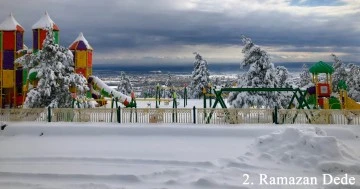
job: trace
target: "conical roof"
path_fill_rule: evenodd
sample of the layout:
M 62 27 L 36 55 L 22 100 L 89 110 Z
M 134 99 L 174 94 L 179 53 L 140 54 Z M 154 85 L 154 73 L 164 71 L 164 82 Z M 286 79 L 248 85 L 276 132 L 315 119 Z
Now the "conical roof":
M 14 18 L 12 13 L 10 13 L 10 14 L 0 25 L 0 31 L 19 31 L 23 32 L 24 30 L 22 26 L 17 22 L 15 18 Z
M 332 74 L 334 72 L 334 68 L 330 65 L 322 61 L 319 61 L 319 62 L 310 67 L 309 71 L 313 74 L 326 73 Z
M 59 29 L 58 27 L 50 17 L 46 11 L 45 13 L 32 27 L 32 29 L 44 29 L 49 27 L 56 31 L 60 30 Z
M 93 49 L 88 42 L 84 36 L 82 32 L 81 31 L 79 35 L 75 40 L 69 47 L 70 50 L 93 50 Z

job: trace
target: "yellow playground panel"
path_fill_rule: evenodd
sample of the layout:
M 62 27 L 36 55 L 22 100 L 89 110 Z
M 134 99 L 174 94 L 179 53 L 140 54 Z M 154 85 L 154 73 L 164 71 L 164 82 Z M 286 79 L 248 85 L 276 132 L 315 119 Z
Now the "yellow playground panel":
M 76 51 L 75 55 L 76 57 L 76 64 L 75 66 L 79 68 L 82 68 L 87 67 L 87 53 L 88 55 L 87 51 Z
M 3 84 L 2 87 L 5 88 L 10 88 L 14 87 L 14 82 L 15 84 L 14 77 L 14 70 L 3 70 L 2 73 L 3 71 L 2 75 L 3 79 L 2 77 Z
M 360 110 L 360 104 L 356 102 L 356 101 L 349 97 L 348 98 L 347 91 L 342 89 L 340 91 L 340 98 L 342 102 L 342 107 L 343 109 L 354 110 Z

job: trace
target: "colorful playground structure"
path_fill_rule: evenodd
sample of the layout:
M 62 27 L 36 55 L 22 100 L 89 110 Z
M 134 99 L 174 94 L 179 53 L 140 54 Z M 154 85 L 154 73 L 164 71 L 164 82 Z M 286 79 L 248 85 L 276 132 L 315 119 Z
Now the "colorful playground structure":
M 26 98 L 26 95 L 29 89 L 29 84 L 36 88 L 38 79 L 36 72 L 29 73 L 29 70 L 24 68 L 21 64 L 15 62 L 16 59 L 28 53 L 36 53 L 42 49 L 43 42 L 48 32 L 46 28 L 51 28 L 53 31 L 56 44 L 59 44 L 59 28 L 51 18 L 47 12 L 32 26 L 33 36 L 33 49 L 28 49 L 24 44 L 24 28 L 17 22 L 11 13 L 0 25 L 0 108 L 4 108 L 21 107 Z M 81 74 L 89 80 L 89 84 L 92 93 L 89 92 L 87 96 L 90 98 L 92 97 L 100 103 L 101 105 L 104 104 L 104 97 L 111 97 L 118 98 L 120 102 L 127 106 L 135 106 L 134 98 L 124 95 L 116 91 L 112 90 L 97 77 L 92 77 L 92 63 L 93 49 L 81 32 L 73 43 L 69 47 L 74 56 L 75 72 Z M 73 92 L 74 88 L 69 90 Z
M 339 109 L 356 110 L 360 110 L 360 104 L 359 104 L 348 96 L 346 91 L 347 87 L 345 81 L 340 81 L 338 86 L 339 90 L 338 97 L 331 96 L 332 92 L 331 85 L 332 87 L 331 81 L 332 73 L 334 72 L 334 68 L 328 64 L 321 61 L 312 66 L 309 70 L 313 77 L 313 82 L 315 86 L 307 89 L 308 97 L 308 103 L 316 107 L 323 109 Z M 326 74 L 325 81 L 319 82 L 319 74 Z

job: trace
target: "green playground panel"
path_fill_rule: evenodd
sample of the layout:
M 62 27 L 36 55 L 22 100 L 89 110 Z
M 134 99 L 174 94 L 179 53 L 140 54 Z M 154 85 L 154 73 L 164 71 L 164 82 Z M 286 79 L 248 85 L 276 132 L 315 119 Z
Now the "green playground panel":
M 334 97 L 330 97 L 329 99 L 329 103 L 330 109 L 341 109 L 341 103 L 338 98 Z
M 24 86 L 26 84 L 27 80 L 28 69 L 23 69 L 23 73 L 22 71 L 23 75 L 22 78 Z
M 59 31 L 54 31 L 54 36 L 56 45 L 57 44 L 59 44 Z

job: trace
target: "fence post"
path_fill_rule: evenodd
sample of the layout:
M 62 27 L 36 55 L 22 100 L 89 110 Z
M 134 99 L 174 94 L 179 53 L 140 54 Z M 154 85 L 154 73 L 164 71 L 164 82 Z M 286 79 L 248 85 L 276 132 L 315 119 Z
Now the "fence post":
M 184 109 L 185 107 L 186 105 L 187 107 L 187 88 L 185 83 L 184 92 Z
M 196 108 L 194 105 L 193 110 L 193 123 L 196 124 Z
M 210 84 L 209 86 L 210 90 L 209 91 L 210 97 L 209 95 L 209 99 L 210 105 L 209 103 L 210 106 L 208 107 L 212 107 L 212 88 Z
M 48 110 L 48 122 L 51 122 L 51 109 L 49 105 Z
M 273 116 L 273 123 L 278 124 L 278 108 L 279 107 L 275 106 Z
M 136 123 L 138 123 L 138 119 L 137 108 L 135 106 L 135 117 Z
M 120 112 L 121 110 L 120 109 L 120 105 L 117 109 L 117 122 L 120 123 L 121 123 L 121 119 L 120 114 L 121 116 Z

